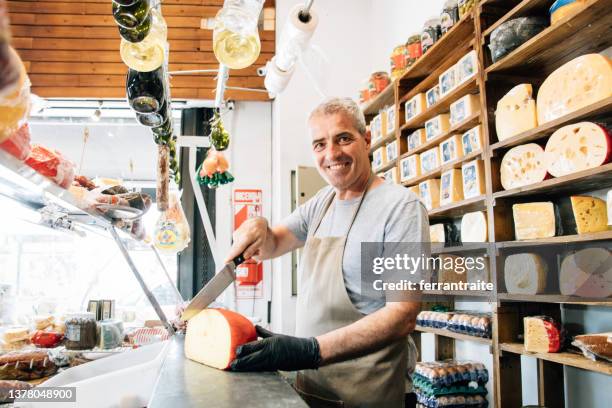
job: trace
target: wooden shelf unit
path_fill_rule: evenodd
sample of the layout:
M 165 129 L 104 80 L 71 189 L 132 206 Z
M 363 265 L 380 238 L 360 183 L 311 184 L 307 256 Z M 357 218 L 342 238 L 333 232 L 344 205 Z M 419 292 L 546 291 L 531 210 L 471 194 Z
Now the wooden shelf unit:
M 483 159 L 485 166 L 486 194 L 428 211 L 430 224 L 445 221 L 457 221 L 467 212 L 486 211 L 490 243 L 448 247 L 432 247 L 432 254 L 448 253 L 463 254 L 486 251 L 490 257 L 491 282 L 499 284 L 505 251 L 518 251 L 556 246 L 565 248 L 612 242 L 612 230 L 599 233 L 554 237 L 540 240 L 514 241 L 511 204 L 530 200 L 541 201 L 543 197 L 587 193 L 605 188 L 612 188 L 612 163 L 596 168 L 507 191 L 501 188 L 498 163 L 509 148 L 531 142 L 544 143 L 553 132 L 564 126 L 586 120 L 603 122 L 612 120 L 612 98 L 606 99 L 502 141 L 497 140 L 495 128 L 495 113 L 497 101 L 512 87 L 521 83 L 533 83 L 535 98 L 539 86 L 554 69 L 583 54 L 602 51 L 612 45 L 612 12 L 612 0 L 588 0 L 585 8 L 544 30 L 497 62 L 492 62 L 488 45 L 491 32 L 505 22 L 515 18 L 534 15 L 546 16 L 553 0 L 480 0 L 472 13 L 465 17 L 394 83 L 394 97 L 386 96 L 386 101 L 395 100 L 396 127 L 395 138 L 398 142 L 435 116 L 448 111 L 452 102 L 469 93 L 480 94 L 481 111 L 442 135 L 400 156 L 395 164 L 399 175 L 401 160 L 435 147 L 452 135 L 466 131 L 480 123 L 483 135 L 482 151 L 475 154 Z M 504 285 L 496 285 L 496 292 L 466 292 L 422 291 L 438 304 L 453 306 L 454 298 L 492 303 L 493 335 L 490 343 L 493 359 L 492 383 L 494 391 L 489 398 L 491 407 L 512 408 L 522 405 L 520 355 L 528 355 L 538 359 L 538 399 L 541 406 L 564 407 L 563 366 L 571 366 L 612 376 L 612 364 L 591 361 L 576 353 L 527 353 L 518 341 L 522 331 L 522 315 L 546 314 L 561 320 L 561 307 L 611 307 L 612 299 L 587 299 L 557 294 L 520 295 L 504 293 Z M 430 89 L 439 82 L 437 78 L 471 49 L 477 50 L 479 69 L 475 77 L 456 88 L 427 110 L 405 123 L 404 104 L 414 96 Z M 454 358 L 454 340 L 484 341 L 442 330 L 417 327 L 414 338 L 419 345 L 421 332 L 435 333 L 435 359 Z M 408 187 L 430 178 L 438 178 L 445 169 L 458 167 L 471 157 L 447 164 L 429 173 L 400 184 Z M 370 109 L 367 113 L 370 118 L 378 112 Z M 376 102 L 380 108 L 388 104 Z
M 436 328 L 419 326 L 417 324 L 415 330 L 424 333 L 430 333 L 434 334 L 438 336 L 442 336 L 459 340 L 464 340 L 488 345 L 492 345 L 492 340 L 487 338 L 478 337 L 454 332 L 449 330 Z

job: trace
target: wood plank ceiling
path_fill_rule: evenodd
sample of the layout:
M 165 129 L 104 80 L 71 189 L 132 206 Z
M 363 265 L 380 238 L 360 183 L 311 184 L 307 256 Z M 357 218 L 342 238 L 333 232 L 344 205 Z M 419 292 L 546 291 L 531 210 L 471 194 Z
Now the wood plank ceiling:
M 12 43 L 26 65 L 33 87 L 33 92 L 42 97 L 83 98 L 125 98 L 125 75 L 128 68 L 122 63 L 119 53 L 120 37 L 111 13 L 111 0 L 28 0 L 16 1 L 8 0 L 7 4 L 11 23 Z M 168 35 L 170 47 L 170 71 L 218 68 L 218 63 L 212 51 L 212 30 L 200 28 L 205 19 L 214 17 L 222 5 L 224 0 L 163 0 L 162 12 L 168 25 Z M 263 66 L 273 55 L 275 47 L 275 31 L 260 31 L 262 50 L 259 58 L 251 67 L 241 70 L 231 70 L 228 86 L 264 89 L 263 79 L 256 74 L 257 67 Z M 171 78 L 172 94 L 173 99 L 214 99 L 215 73 L 196 75 L 176 75 Z M 226 98 L 236 100 L 268 100 L 268 93 L 231 90 L 226 90 Z M 265 7 L 274 7 L 274 1 L 267 1 Z

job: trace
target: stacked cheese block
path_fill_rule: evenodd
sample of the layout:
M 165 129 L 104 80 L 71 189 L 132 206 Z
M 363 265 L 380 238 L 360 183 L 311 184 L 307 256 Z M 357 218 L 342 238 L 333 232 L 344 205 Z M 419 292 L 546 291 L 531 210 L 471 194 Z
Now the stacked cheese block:
M 450 104 L 450 112 L 438 115 L 425 122 L 424 127 L 413 131 L 407 138 L 407 146 L 408 154 L 427 143 L 433 143 L 431 148 L 419 154 L 408 155 L 400 161 L 400 179 L 402 183 L 407 184 L 420 177 L 436 171 L 442 166 L 460 161 L 464 157 L 483 150 L 483 133 L 480 124 L 461 134 L 452 134 L 452 129 L 481 113 L 479 95 L 467 94 Z M 440 178 L 428 179 L 413 187 L 414 191 L 419 195 L 429 210 L 445 205 L 484 194 L 484 166 L 482 160 L 475 160 L 463 164 L 462 169 L 450 169 L 442 173 Z M 456 64 L 439 77 L 439 83 L 425 93 L 419 93 L 405 103 L 405 121 L 408 128 L 421 123 L 420 117 L 458 86 L 473 78 L 477 71 L 477 59 L 475 51 L 470 51 Z
M 371 140 L 372 146 L 378 143 L 383 139 L 388 138 L 395 135 L 396 125 L 396 113 L 395 106 L 393 105 L 381 110 L 379 114 L 373 118 L 370 124 Z M 397 159 L 398 157 L 405 149 L 405 145 L 398 145 L 397 141 L 394 139 L 385 145 L 379 147 L 372 152 L 373 159 L 372 162 L 372 170 L 375 172 L 379 171 L 381 168 Z M 391 178 L 394 182 L 398 182 L 397 173 L 394 177 L 391 173 L 387 174 L 378 174 L 381 176 Z
M 454 246 L 463 243 L 483 243 L 488 241 L 488 229 L 486 213 L 481 211 L 467 213 L 462 217 L 459 232 L 454 223 L 449 222 L 430 225 L 430 241 L 433 243 L 441 243 L 447 246 Z
M 485 387 L 489 377 L 488 372 L 482 363 L 466 361 L 445 360 L 447 361 L 421 362 L 416 364 L 413 380 L 418 402 L 417 406 L 434 408 L 443 407 L 456 407 L 485 408 L 489 405 L 486 399 L 487 391 Z
M 608 57 L 598 54 L 588 54 L 579 57 L 565 64 L 552 73 L 543 83 L 538 92 L 537 101 L 533 99 L 533 90 L 531 84 L 520 84 L 509 91 L 507 95 L 498 101 L 496 113 L 496 126 L 497 138 L 501 141 L 517 136 L 612 96 L 612 62 Z M 588 122 L 580 122 L 566 125 L 555 131 L 544 146 L 534 143 L 516 146 L 505 153 L 500 167 L 502 187 L 507 190 L 521 187 L 542 181 L 551 176 L 558 177 L 598 167 L 608 162 L 612 157 L 612 139 L 605 125 Z

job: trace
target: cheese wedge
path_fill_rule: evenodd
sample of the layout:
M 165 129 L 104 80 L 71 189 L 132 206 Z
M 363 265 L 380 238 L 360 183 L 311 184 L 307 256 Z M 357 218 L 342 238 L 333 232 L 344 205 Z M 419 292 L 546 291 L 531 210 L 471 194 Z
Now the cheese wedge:
M 565 126 L 554 132 L 550 137 L 545 148 L 545 157 L 547 170 L 552 176 L 559 177 L 597 167 L 607 163 L 612 157 L 612 138 L 605 128 L 590 122 L 583 122 Z
M 577 232 L 579 234 L 599 232 L 608 230 L 608 221 L 606 203 L 604 200 L 595 197 L 579 196 L 572 196 L 570 199 Z
M 485 194 L 485 186 L 484 163 L 483 161 L 478 159 L 462 164 L 462 175 L 464 199 L 467 199 L 479 196 Z
M 535 101 L 532 97 L 532 84 L 520 84 L 510 90 L 503 98 L 498 101 L 495 116 L 495 122 L 497 137 L 499 141 L 504 140 L 534 128 L 538 126 L 538 120 Z
M 422 113 L 427 109 L 426 102 L 426 95 L 423 93 L 419 93 L 405 103 L 404 107 L 405 109 L 405 121 L 406 123 L 415 117 Z
M 539 89 L 537 99 L 538 123 L 543 124 L 568 114 L 612 96 L 612 61 L 606 56 L 599 54 L 586 54 L 572 60 L 563 65 L 548 76 Z
M 548 238 L 555 236 L 557 229 L 557 219 L 553 202 L 531 202 L 533 203 L 515 204 L 512 207 L 516 240 L 522 240 Z
M 425 129 L 419 129 L 411 133 L 407 138 L 407 143 L 408 151 L 414 150 L 415 149 L 419 147 L 426 142 L 426 136 Z
M 452 169 L 442 172 L 440 186 L 440 204 L 441 206 L 460 201 L 463 199 L 463 187 L 460 169 Z
M 427 210 L 431 210 L 439 207 L 440 193 L 440 179 L 429 179 L 419 184 L 419 188 L 420 198 Z
M 526 351 L 544 353 L 554 353 L 560 350 L 563 343 L 563 334 L 560 325 L 551 318 L 544 316 L 536 316 L 532 317 L 524 317 L 524 347 Z
M 461 224 L 461 241 L 464 243 L 483 243 L 488 241 L 488 229 L 486 213 L 481 211 L 467 213 L 462 217 Z
M 400 161 L 400 180 L 403 182 L 408 181 L 421 175 L 421 170 L 420 155 L 413 155 L 405 158 Z
M 612 296 L 612 253 L 608 250 L 604 248 L 587 248 L 573 252 L 565 257 L 561 263 L 559 278 L 559 285 L 560 291 L 563 295 L 572 296 L 577 296 L 593 298 L 604 298 Z
M 529 144 L 517 146 L 509 150 L 503 157 L 500 168 L 501 183 L 503 188 L 507 190 L 524 186 L 543 181 L 547 175 L 547 164 L 545 158 L 544 150 L 537 144 L 531 143 Z
M 504 280 L 507 293 L 514 294 L 528 294 L 532 295 L 537 294 L 544 293 L 546 288 L 548 269 L 547 263 L 540 255 L 533 253 L 521 253 L 517 254 L 512 254 L 506 257 L 504 265 Z

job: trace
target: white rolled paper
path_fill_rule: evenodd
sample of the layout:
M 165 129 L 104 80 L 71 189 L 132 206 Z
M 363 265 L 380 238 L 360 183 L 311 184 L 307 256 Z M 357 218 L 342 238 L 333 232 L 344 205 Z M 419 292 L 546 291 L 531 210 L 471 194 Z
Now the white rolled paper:
M 289 71 L 295 64 L 300 55 L 308 46 L 308 44 L 319 22 L 317 13 L 312 9 L 310 11 L 310 18 L 308 22 L 302 22 L 299 17 L 299 14 L 304 5 L 298 4 L 292 8 L 283 29 L 279 43 L 278 51 L 276 56 L 277 60 L 276 65 L 283 71 Z
M 277 57 L 275 56 L 272 60 L 267 62 L 266 67 L 267 72 L 265 77 L 264 84 L 271 98 L 273 98 L 285 89 L 292 76 L 295 69 L 295 65 L 291 67 L 289 71 L 282 71 L 277 65 Z

